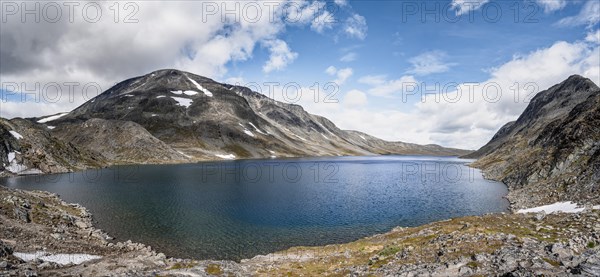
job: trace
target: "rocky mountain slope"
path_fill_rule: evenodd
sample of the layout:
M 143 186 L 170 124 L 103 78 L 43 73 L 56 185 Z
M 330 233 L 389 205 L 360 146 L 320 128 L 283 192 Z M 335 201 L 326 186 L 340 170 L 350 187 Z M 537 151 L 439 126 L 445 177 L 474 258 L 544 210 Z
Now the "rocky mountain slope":
M 480 159 L 472 165 L 482 169 L 486 177 L 503 182 L 510 187 L 509 199 L 513 208 L 527 207 L 569 200 L 581 203 L 600 203 L 600 88 L 589 79 L 576 75 L 570 77 L 565 81 L 537 94 L 520 117 L 502 127 L 490 142 L 477 151 L 464 157 Z
M 17 119 L 7 120 L 0 118 L 0 176 L 16 174 L 22 175 L 27 174 L 52 173 L 67 172 L 106 165 L 106 161 L 102 158 L 87 151 L 78 149 L 72 144 L 61 140 L 51 135 L 48 128 L 24 119 Z
M 105 157 L 113 163 L 175 162 L 222 159 L 283 157 L 391 154 L 463 155 L 469 151 L 441 147 L 436 145 L 421 145 L 398 142 L 389 142 L 358 132 L 341 130 L 333 123 L 325 118 L 307 113 L 301 106 L 279 102 L 244 87 L 222 84 L 201 76 L 176 70 L 160 70 L 149 74 L 123 81 L 69 113 L 33 119 L 46 125 L 57 127 L 51 133 L 70 142 L 81 148 L 102 153 L 104 149 L 112 149 Z M 125 125 L 133 128 L 126 131 L 130 135 L 112 136 L 125 130 Z M 127 136 L 136 137 L 137 143 L 131 144 Z
M 121 163 L 141 163 L 182 162 L 190 160 L 183 154 L 179 153 L 163 142 L 153 136 L 141 126 L 131 121 L 107 120 L 95 118 L 86 121 L 79 125 L 73 125 L 67 124 L 59 126 L 53 133 L 63 140 L 68 141 L 76 145 L 85 145 L 87 149 L 105 157 L 111 161 L 118 161 Z

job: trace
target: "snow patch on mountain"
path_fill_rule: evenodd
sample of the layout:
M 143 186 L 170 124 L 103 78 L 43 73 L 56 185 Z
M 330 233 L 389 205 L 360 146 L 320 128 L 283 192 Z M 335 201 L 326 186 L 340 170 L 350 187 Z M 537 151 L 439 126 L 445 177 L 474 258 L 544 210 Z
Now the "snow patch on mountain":
M 198 93 L 197 91 L 189 90 L 184 91 L 180 90 L 175 90 L 177 91 L 172 91 L 170 92 L 177 95 L 181 95 L 183 94 L 193 96 L 193 95 L 197 95 Z
M 16 154 L 20 154 L 21 153 L 14 151 L 16 152 L 9 152 L 7 155 L 9 165 L 4 168 L 8 171 L 12 173 L 16 173 L 16 174 L 27 170 L 29 168 L 28 167 L 19 163 L 16 159 Z
M 178 102 L 178 105 L 183 106 L 187 108 L 189 108 L 194 100 L 180 97 L 174 97 L 172 96 L 170 97 Z
M 266 135 L 266 133 L 265 133 L 259 129 L 251 122 L 248 123 L 257 131 L 257 132 L 261 134 Z
M 215 156 L 216 156 L 223 159 L 234 159 L 237 157 L 233 154 L 215 154 Z
M 44 123 L 48 122 L 53 121 L 62 117 L 68 114 L 69 113 L 63 113 L 59 114 L 47 117 L 43 119 L 36 121 L 39 123 Z
M 213 93 L 203 87 L 198 83 L 194 80 L 188 77 L 187 77 L 189 81 L 190 81 L 201 91 L 207 96 L 209 97 L 213 97 Z
M 23 137 L 22 135 L 15 131 L 9 131 L 9 132 L 14 138 L 18 139 L 22 139 Z
M 32 261 L 38 259 L 47 262 L 51 262 L 56 263 L 61 265 L 76 264 L 80 264 L 87 261 L 98 259 L 102 258 L 102 256 L 85 254 L 52 254 L 40 251 L 33 253 L 28 253 L 14 252 L 13 255 L 25 261 Z
M 571 213 L 577 213 L 582 211 L 586 208 L 579 208 L 577 203 L 574 203 L 570 201 L 565 202 L 558 202 L 553 204 L 547 205 L 526 209 L 522 209 L 517 211 L 517 213 L 531 213 L 544 212 L 548 214 L 556 212 Z

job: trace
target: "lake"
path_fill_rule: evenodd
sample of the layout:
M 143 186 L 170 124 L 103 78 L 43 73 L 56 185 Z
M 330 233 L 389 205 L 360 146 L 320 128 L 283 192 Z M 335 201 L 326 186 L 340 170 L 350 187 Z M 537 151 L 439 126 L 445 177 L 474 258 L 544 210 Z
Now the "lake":
M 64 201 L 82 204 L 93 213 L 97 226 L 121 241 L 130 240 L 146 244 L 170 256 L 204 259 L 226 259 L 237 260 L 302 245 L 307 246 L 349 242 L 367 236 L 388 231 L 397 226 L 415 226 L 455 217 L 507 211 L 509 203 L 503 198 L 508 190 L 503 184 L 483 179 L 480 171 L 466 166 L 469 160 L 447 157 L 407 156 L 370 156 L 227 161 L 172 165 L 142 165 L 120 166 L 74 173 L 37 176 L 26 176 L 0 179 L 0 184 L 11 188 L 44 190 L 59 194 Z

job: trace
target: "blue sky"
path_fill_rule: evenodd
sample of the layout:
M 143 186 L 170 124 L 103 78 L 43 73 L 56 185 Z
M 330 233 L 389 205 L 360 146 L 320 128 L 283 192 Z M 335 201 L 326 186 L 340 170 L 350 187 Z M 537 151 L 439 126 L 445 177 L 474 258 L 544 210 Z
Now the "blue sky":
M 288 27 L 285 33 L 282 37 L 294 52 L 299 54 L 297 59 L 283 71 L 266 74 L 261 70 L 263 63 L 257 61 L 268 59 L 268 49 L 258 47 L 252 60 L 241 62 L 232 62 L 227 77 L 242 77 L 246 80 L 259 81 L 294 81 L 308 84 L 315 81 L 325 81 L 323 74 L 326 68 L 332 65 L 339 68 L 352 67 L 354 71 L 353 77 L 344 84 L 346 88 L 364 88 L 368 87 L 358 82 L 357 76 L 374 75 L 386 75 L 392 78 L 399 78 L 412 69 L 410 59 L 428 52 L 438 51 L 444 54 L 443 63 L 453 64 L 448 71 L 423 76 L 418 80 L 433 83 L 484 81 L 489 77 L 488 70 L 510 61 L 516 55 L 524 55 L 534 50 L 546 47 L 559 40 L 572 41 L 585 37 L 590 30 L 587 26 L 556 26 L 559 21 L 568 16 L 578 14 L 583 3 L 570 3 L 563 9 L 553 12 L 544 12 L 543 6 L 536 5 L 526 8 L 524 1 L 495 1 L 500 5 L 502 13 L 499 22 L 492 22 L 483 18 L 483 11 L 473 11 L 474 18 L 472 23 L 468 15 L 460 15 L 458 22 L 449 22 L 452 18 L 440 15 L 441 20 L 436 23 L 434 15 L 428 15 L 423 23 L 420 13 L 403 17 L 407 3 L 416 3 L 420 10 L 437 8 L 433 3 L 428 3 L 401 1 L 350 1 L 351 9 L 342 8 L 337 12 L 341 18 L 353 13 L 359 14 L 366 19 L 368 27 L 366 39 L 359 39 L 343 34 L 343 19 L 339 19 L 332 28 L 320 33 L 312 31 L 309 26 Z M 444 7 L 453 1 L 436 1 L 438 13 L 445 14 Z M 348 62 L 339 61 L 347 53 L 355 53 L 355 60 Z M 515 6 L 520 5 L 520 22 L 515 22 Z M 495 15 L 490 7 L 489 18 Z M 531 18 L 525 19 L 532 12 Z
M 92 82 L 105 89 L 116 82 L 163 68 L 178 68 L 225 82 L 245 84 L 272 82 L 281 83 L 274 97 L 281 101 L 281 86 L 294 82 L 302 87 L 302 99 L 296 102 L 311 112 L 328 117 L 342 128 L 359 130 L 385 139 L 421 143 L 433 143 L 473 149 L 480 147 L 505 123 L 516 118 L 527 105 L 526 99 L 515 100 L 510 94 L 514 88 L 529 96 L 563 80 L 571 74 L 582 74 L 598 83 L 600 76 L 599 27 L 600 1 L 536 0 L 532 1 L 462 0 L 420 1 L 280 1 L 269 2 L 288 9 L 274 9 L 273 19 L 266 20 L 268 13 L 263 2 L 241 2 L 241 8 L 250 3 L 263 7 L 260 20 L 250 22 L 247 17 L 252 11 L 237 9 L 239 17 L 228 15 L 222 20 L 223 10 L 207 13 L 209 6 L 220 8 L 235 2 L 136 2 L 139 11 L 132 17 L 138 21 L 128 25 L 110 16 L 109 2 L 100 5 L 107 16 L 92 24 L 76 16 L 73 23 L 63 19 L 56 23 L 23 21 L 3 10 L 3 25 L 0 29 L 1 56 L 0 77 L 5 90 L 8 84 L 25 84 L 29 88 L 54 82 L 64 86 L 64 82 L 77 82 L 82 86 Z M 78 88 L 73 98 L 64 97 L 56 103 L 30 100 L 24 102 L 13 92 L 1 91 L 3 99 L 0 108 L 1 117 L 36 116 L 71 110 L 85 101 Z M 316 104 L 309 89 L 316 83 L 322 91 L 327 82 L 337 82 L 336 103 L 325 102 L 323 90 Z M 494 102 L 482 96 L 482 88 L 490 84 L 504 92 Z M 472 101 L 457 91 L 471 83 L 477 83 Z M 434 95 L 422 96 L 423 87 L 431 88 L 428 93 L 461 98 L 457 101 L 436 100 Z M 417 91 L 406 91 L 410 84 L 418 85 Z M 432 11 L 423 18 L 424 10 Z

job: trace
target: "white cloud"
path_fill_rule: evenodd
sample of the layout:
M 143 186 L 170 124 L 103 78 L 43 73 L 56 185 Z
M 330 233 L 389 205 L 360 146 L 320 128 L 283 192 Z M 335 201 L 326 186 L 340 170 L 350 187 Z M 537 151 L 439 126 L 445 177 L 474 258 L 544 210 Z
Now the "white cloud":
M 237 77 L 230 77 L 224 80 L 224 83 L 235 85 L 242 85 L 246 84 L 246 82 L 244 78 L 239 76 Z
M 30 102 L 1 102 L 0 117 L 9 118 L 20 117 L 24 118 L 32 116 L 31 112 L 36 111 L 40 115 L 50 115 L 64 112 L 68 112 L 79 106 L 71 103 L 58 103 Z
M 268 60 L 263 67 L 263 71 L 266 73 L 276 70 L 276 71 L 283 70 L 287 65 L 291 63 L 298 57 L 298 53 L 292 52 L 286 42 L 282 40 L 277 39 L 275 40 L 269 40 L 264 42 L 265 46 L 269 48 L 270 56 Z
M 334 75 L 337 71 L 336 67 L 332 66 L 329 66 L 325 71 L 326 73 L 330 75 Z
M 351 62 L 356 60 L 358 55 L 354 52 L 349 52 L 342 56 L 340 59 L 341 62 Z
M 593 31 L 588 33 L 585 39 L 585 41 L 593 43 L 600 44 L 600 29 L 597 29 L 599 30 Z
M 358 82 L 369 85 L 374 86 L 380 85 L 386 82 L 387 75 L 366 75 L 368 76 L 364 76 L 359 79 Z
M 541 6 L 544 10 L 544 12 L 548 13 L 556 11 L 561 10 L 568 4 L 567 0 L 536 0 L 536 3 Z
M 488 0 L 452 0 L 451 4 L 451 8 L 455 10 L 457 16 L 458 15 L 462 15 L 481 8 L 484 4 L 485 4 L 490 1 Z
M 367 97 L 367 95 L 363 92 L 359 90 L 352 90 L 348 92 L 347 92 L 345 96 L 344 97 L 344 103 L 343 101 L 344 106 L 351 108 L 360 107 L 366 106 L 368 102 Z
M 396 96 L 401 93 L 407 90 L 413 90 L 418 84 L 415 78 L 409 75 L 403 76 L 401 78 L 392 80 L 387 80 L 385 75 L 376 75 L 374 76 L 365 76 L 359 79 L 360 83 L 368 84 L 372 86 L 368 91 L 372 95 L 385 97 Z
M 358 14 L 353 14 L 352 16 L 347 19 L 345 24 L 344 31 L 349 37 L 360 39 L 362 40 L 366 38 L 368 29 L 367 23 L 365 18 L 362 16 Z
M 334 15 L 332 14 L 328 11 L 324 10 L 321 14 L 314 18 L 314 19 L 311 24 L 311 29 L 319 33 L 323 33 L 326 29 L 332 29 L 333 25 L 336 21 Z
M 515 58 L 498 67 L 491 69 L 489 79 L 473 87 L 473 84 L 460 84 L 460 90 L 451 90 L 446 93 L 435 95 L 425 95 L 422 101 L 408 107 L 386 108 L 371 106 L 355 106 L 351 109 L 335 106 L 326 108 L 310 107 L 310 111 L 319 113 L 331 119 L 342 128 L 358 130 L 389 140 L 398 140 L 417 143 L 433 143 L 468 149 L 477 149 L 486 143 L 496 132 L 504 124 L 517 118 L 522 113 L 531 97 L 536 93 L 562 81 L 572 74 L 580 74 L 600 84 L 600 45 L 588 39 L 574 42 L 557 42 L 552 45 Z M 388 80 L 385 75 L 371 75 L 359 79 L 360 83 L 371 85 L 367 93 L 374 94 L 393 95 L 400 92 L 402 82 L 398 80 Z M 502 93 L 496 102 L 485 100 L 482 88 L 486 85 L 500 86 Z M 519 85 L 518 101 L 515 101 L 515 84 Z M 494 90 L 490 89 L 487 96 L 490 100 L 495 97 Z M 473 91 L 474 98 L 469 98 L 469 91 Z M 532 92 L 530 85 L 539 88 Z M 413 78 L 410 82 L 417 83 Z
M 572 43 L 558 42 L 549 47 L 532 52 L 522 57 L 517 57 L 499 67 L 492 69 L 490 78 L 473 89 L 469 89 L 465 83 L 460 86 L 460 93 L 456 91 L 445 94 L 447 99 L 460 99 L 456 101 L 443 100 L 436 102 L 433 95 L 427 95 L 424 103 L 417 103 L 417 114 L 428 122 L 430 139 L 437 143 L 464 148 L 478 148 L 487 142 L 502 125 L 517 118 L 523 112 L 529 101 L 536 93 L 562 81 L 572 74 L 580 74 L 590 78 L 595 82 L 600 81 L 600 65 L 598 59 L 598 47 L 592 47 L 588 44 L 577 42 Z M 467 96 L 469 91 L 474 91 L 473 99 Z M 500 94 L 496 94 L 494 87 L 500 88 Z M 482 89 L 488 85 L 487 95 Z M 518 92 L 512 89 L 518 86 Z
M 343 68 L 338 70 L 338 69 L 333 66 L 330 66 L 324 71 L 328 74 L 336 77 L 336 79 L 332 81 L 338 85 L 342 85 L 347 79 L 353 75 L 353 69 L 351 68 Z
M 443 61 L 447 56 L 445 52 L 439 51 L 429 51 L 421 54 L 409 60 L 412 65 L 412 69 L 409 70 L 408 73 L 419 75 L 427 75 L 435 73 L 440 73 L 448 71 L 451 66 L 456 65 L 452 63 L 446 63 Z
M 348 4 L 347 1 L 348 0 L 334 0 L 334 3 L 339 6 L 346 6 Z
M 557 25 L 566 26 L 570 26 L 587 25 L 588 27 L 592 27 L 600 22 L 600 2 L 596 0 L 588 0 L 584 5 L 581 10 L 579 14 L 574 16 L 564 18 L 559 21 Z
M 20 15 L 8 16 L 0 29 L 0 79 L 4 82 L 26 83 L 27 88 L 34 88 L 36 83 L 43 85 L 56 82 L 66 94 L 68 88 L 61 84 L 74 81 L 80 84 L 72 99 L 66 96 L 60 101 L 61 111 L 72 109 L 80 105 L 86 100 L 81 94 L 83 84 L 96 83 L 105 91 L 117 82 L 164 68 L 176 68 L 216 79 L 220 79 L 227 75 L 229 65 L 233 62 L 241 62 L 251 60 L 257 45 L 264 45 L 271 55 L 264 67 L 265 72 L 282 69 L 297 58 L 298 53 L 293 52 L 287 44 L 281 42 L 281 36 L 289 26 L 309 27 L 317 32 L 330 29 L 332 16 L 326 17 L 323 1 L 303 1 L 279 0 L 271 14 L 265 2 L 255 2 L 262 7 L 262 15 L 251 21 L 253 9 L 242 9 L 237 16 L 229 14 L 223 19 L 221 10 L 234 10 L 236 4 L 244 7 L 248 2 L 220 1 L 185 1 L 163 2 L 152 1 L 130 2 L 138 9 L 134 17 L 139 23 L 124 23 L 123 19 L 128 13 L 122 13 L 119 22 L 115 22 L 110 3 L 101 1 L 94 4 L 99 4 L 103 15 L 98 22 L 92 24 L 85 21 L 81 10 L 76 10 L 73 22 L 63 12 L 63 19 L 56 23 L 42 22 L 38 24 L 32 19 L 22 23 Z M 28 117 L 44 115 L 44 109 L 30 109 L 26 111 Z M 24 115 L 21 111 L 8 112 L 3 106 L 2 116 Z M 218 8 L 216 14 L 204 13 L 207 4 Z M 286 8 L 293 4 L 300 9 Z M 54 106 L 49 106 L 49 110 L 55 111 Z M 76 7 L 83 7 L 83 2 Z
M 257 21 L 223 22 L 219 14 L 203 18 L 198 12 L 204 3 L 190 1 L 171 3 L 146 1 L 133 3 L 138 7 L 135 17 L 138 23 L 115 22 L 110 7 L 113 3 L 99 2 L 103 15 L 97 23 L 87 23 L 79 10 L 71 23 L 66 15 L 57 23 L 42 22 L 38 24 L 32 19 L 22 23 L 21 17 L 8 17 L 0 30 L 0 79 L 5 82 L 25 83 L 27 88 L 34 88 L 37 82 L 42 86 L 52 83 L 61 84 L 62 98 L 58 104 L 42 103 L 36 106 L 48 105 L 47 108 L 28 109 L 25 116 L 39 116 L 49 112 L 69 110 L 78 106 L 85 100 L 81 91 L 84 84 L 97 83 L 103 91 L 122 80 L 163 68 L 176 68 L 215 78 L 222 76 L 227 72 L 226 66 L 229 62 L 249 60 L 257 43 L 273 39 L 286 29 L 279 10 L 275 10 L 276 20 L 270 20 L 266 14 Z M 25 114 L 19 111 L 8 109 L 4 102 L 1 116 L 8 117 Z M 68 97 L 69 88 L 65 86 L 68 81 L 80 84 L 72 97 Z M 214 4 L 233 5 L 229 0 Z M 33 104 L 17 103 L 23 107 Z
M 344 68 L 337 71 L 337 79 L 333 81 L 339 85 L 344 84 L 347 79 L 353 75 L 353 71 L 352 68 Z
M 286 22 L 293 24 L 300 24 L 302 25 L 310 23 L 322 12 L 324 7 L 325 7 L 326 3 L 319 1 L 315 1 L 311 2 L 303 0 L 301 1 L 290 1 L 285 9 L 285 18 Z

